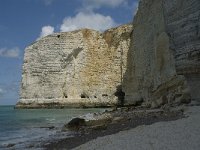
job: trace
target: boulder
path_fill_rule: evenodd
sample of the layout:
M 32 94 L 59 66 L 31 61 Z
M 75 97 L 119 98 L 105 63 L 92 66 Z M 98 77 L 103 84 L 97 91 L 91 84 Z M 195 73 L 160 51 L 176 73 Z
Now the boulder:
M 71 121 L 64 126 L 63 131 L 64 129 L 77 130 L 86 125 L 85 119 L 81 118 L 73 118 Z

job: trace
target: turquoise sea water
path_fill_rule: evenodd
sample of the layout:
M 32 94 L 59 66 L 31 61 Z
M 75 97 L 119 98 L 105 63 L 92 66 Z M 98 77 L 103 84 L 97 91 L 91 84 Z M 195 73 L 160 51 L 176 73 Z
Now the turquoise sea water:
M 46 140 L 47 141 L 60 138 L 63 138 L 67 136 L 70 136 L 70 132 L 61 132 L 61 130 L 62 126 L 72 118 L 75 117 L 85 114 L 95 112 L 101 112 L 105 110 L 103 109 L 99 109 L 95 108 L 89 109 L 14 109 L 14 106 L 0 106 L 0 149 L 34 149 L 39 148 L 42 143 L 44 144 Z M 56 127 L 52 129 L 47 128 L 50 127 L 52 126 Z M 13 147 L 8 148 L 9 143 Z

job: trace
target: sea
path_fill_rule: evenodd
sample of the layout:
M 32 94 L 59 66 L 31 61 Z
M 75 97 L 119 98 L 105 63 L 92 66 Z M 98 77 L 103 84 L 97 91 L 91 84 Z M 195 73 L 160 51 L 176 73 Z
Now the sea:
M 29 149 L 37 149 L 39 150 L 43 148 L 41 147 L 49 142 L 61 139 L 68 137 L 74 136 L 75 132 L 69 131 L 64 132 L 61 130 L 64 124 L 71 120 L 72 118 L 86 114 L 91 113 L 98 112 L 102 112 L 106 110 L 101 108 L 78 109 L 69 108 L 67 109 L 14 109 L 14 106 L 0 106 L 0 150 L 11 150 L 16 149 L 14 150 Z

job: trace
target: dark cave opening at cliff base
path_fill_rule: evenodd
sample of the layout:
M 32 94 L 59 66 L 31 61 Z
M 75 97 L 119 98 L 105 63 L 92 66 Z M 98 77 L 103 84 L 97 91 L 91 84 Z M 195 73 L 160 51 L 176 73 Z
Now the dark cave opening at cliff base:
M 113 94 L 117 97 L 118 97 L 119 106 L 124 106 L 125 94 L 125 92 L 123 92 L 122 87 L 122 85 L 118 85 L 116 88 L 116 92 Z
M 89 98 L 89 96 L 87 94 L 83 93 L 79 96 L 82 98 Z

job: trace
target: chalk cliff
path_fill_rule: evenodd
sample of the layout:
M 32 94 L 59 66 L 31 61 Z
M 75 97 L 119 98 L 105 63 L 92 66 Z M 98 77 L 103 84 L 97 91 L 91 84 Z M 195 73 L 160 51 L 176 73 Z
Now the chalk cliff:
M 130 35 L 132 31 L 132 25 L 124 25 L 119 27 L 107 30 L 103 34 L 97 31 L 86 29 L 63 33 L 56 33 L 43 38 L 37 41 L 25 49 L 20 99 L 16 106 L 18 108 L 53 107 L 88 107 L 111 106 L 120 104 L 120 100 L 121 84 L 123 76 L 126 70 L 127 58 L 127 54 L 130 42 Z
M 123 82 L 123 89 L 126 93 L 125 100 L 125 105 L 133 104 L 135 105 L 142 104 L 149 107 L 158 107 L 164 104 L 177 104 L 190 102 L 191 98 L 196 99 L 200 97 L 200 78 L 199 73 L 200 61 L 200 52 L 199 23 L 200 9 L 199 0 L 140 0 L 138 11 L 134 19 L 133 24 L 134 27 L 130 49 L 128 53 L 127 70 Z M 193 90 L 195 94 L 192 94 Z
M 120 104 L 131 105 L 140 105 L 154 108 L 159 107 L 165 104 L 172 105 L 178 105 L 182 103 L 188 103 L 192 100 L 200 101 L 200 0 L 140 0 L 138 10 L 132 25 L 126 25 L 111 29 L 102 33 L 92 30 L 86 29 L 65 33 L 57 33 L 47 36 L 27 47 L 25 51 L 22 80 L 21 93 L 21 98 L 16 107 L 61 107 L 65 106 L 72 107 L 88 107 L 111 106 Z
M 200 1 L 198 0 L 163 0 L 163 6 L 165 19 L 166 27 L 167 32 L 170 38 L 170 49 L 172 49 L 174 53 L 176 70 L 178 74 L 181 74 L 185 76 L 187 81 L 190 88 L 190 92 L 193 100 L 200 102 Z

